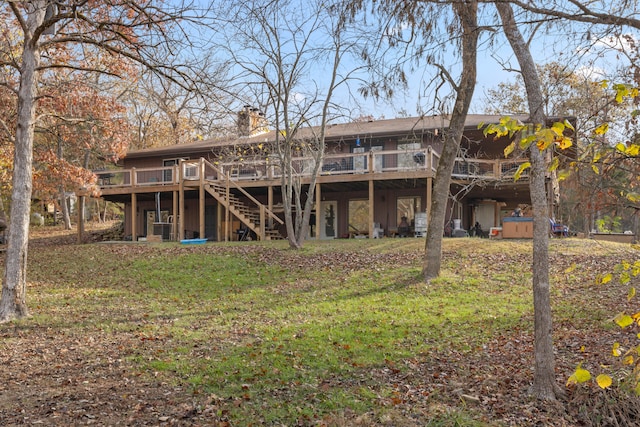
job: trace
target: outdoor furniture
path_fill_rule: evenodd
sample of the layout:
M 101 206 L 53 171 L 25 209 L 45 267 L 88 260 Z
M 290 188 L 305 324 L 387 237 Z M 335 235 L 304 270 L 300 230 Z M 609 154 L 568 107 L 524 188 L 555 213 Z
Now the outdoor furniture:
M 569 233 L 569 227 L 562 224 L 556 223 L 555 220 L 554 220 L 550 218 L 551 232 L 552 236 L 564 237 L 568 237 Z
M 244 227 L 236 230 L 237 238 L 238 241 L 244 241 L 248 240 L 249 233 L 249 229 Z

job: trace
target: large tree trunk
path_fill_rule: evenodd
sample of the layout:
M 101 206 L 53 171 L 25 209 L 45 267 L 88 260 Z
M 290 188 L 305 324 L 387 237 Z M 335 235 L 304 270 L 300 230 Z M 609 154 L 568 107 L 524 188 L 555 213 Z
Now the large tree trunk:
M 37 70 L 40 59 L 38 42 L 32 38 L 34 31 L 44 20 L 46 1 L 32 1 L 27 7 L 29 12 L 24 31 L 24 47 L 20 72 L 20 87 L 18 92 L 17 125 L 15 143 L 12 198 L 7 248 L 0 306 L 0 323 L 28 315 L 26 303 L 26 283 L 27 253 L 29 234 L 29 220 L 32 190 L 32 170 L 34 127 L 37 87 Z
M 443 232 L 450 185 L 450 178 L 463 134 L 467 115 L 475 87 L 476 79 L 476 64 L 478 32 L 477 23 L 477 2 L 473 0 L 460 4 L 456 4 L 455 9 L 460 19 L 462 30 L 462 53 L 463 67 L 460 84 L 457 88 L 456 100 L 445 139 L 434 182 L 433 197 L 429 218 L 429 223 L 425 247 L 425 255 L 422 272 L 426 282 L 438 276 L 440 272 L 441 265 Z
M 63 185 L 60 185 L 58 189 L 63 222 L 66 230 L 71 230 L 71 223 L 69 210 L 67 202 L 66 193 Z M 57 139 L 57 153 L 58 159 L 63 160 L 63 153 L 62 142 L 59 136 Z M 57 216 L 55 211 L 54 214 L 54 223 L 57 223 Z
M 534 346 L 535 364 L 534 379 L 531 392 L 537 399 L 552 400 L 563 393 L 555 378 L 555 359 L 553 351 L 552 320 L 550 296 L 548 244 L 550 223 L 549 223 L 546 187 L 546 164 L 544 155 L 534 142 L 530 148 L 531 173 L 530 180 L 530 189 L 534 220 L 533 253 L 533 286 L 535 342 Z M 503 25 L 505 34 L 518 60 L 527 92 L 531 125 L 545 125 L 544 100 L 539 79 L 534 62 L 527 45 L 516 25 L 511 6 L 507 3 L 496 3 Z

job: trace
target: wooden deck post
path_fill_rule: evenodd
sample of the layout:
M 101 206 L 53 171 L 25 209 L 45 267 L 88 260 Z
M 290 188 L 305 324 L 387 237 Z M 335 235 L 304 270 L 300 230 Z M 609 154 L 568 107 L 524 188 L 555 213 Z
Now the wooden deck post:
M 205 170 L 204 165 L 204 159 L 201 156 L 199 166 L 199 238 L 205 238 L 205 193 L 204 186 L 205 182 L 204 175 Z
M 269 212 L 273 212 L 273 186 L 269 185 L 267 189 L 267 194 L 268 198 L 267 202 Z M 270 215 L 268 221 L 269 229 L 273 229 L 273 219 Z
M 178 232 L 177 234 L 179 217 L 178 210 L 178 197 L 179 195 L 177 191 L 173 191 L 172 196 L 173 196 L 172 201 L 172 233 L 171 240 L 178 240 Z
M 432 186 L 433 180 L 432 176 L 427 178 L 426 191 L 426 205 L 427 223 L 427 227 L 429 226 L 430 216 L 431 207 L 432 203 Z
M 265 206 L 261 204 L 260 203 L 259 211 L 260 229 L 259 228 L 260 235 L 260 239 L 258 240 L 266 240 L 265 225 L 266 216 L 265 213 Z
M 184 191 L 183 163 L 185 161 L 181 159 L 179 162 L 178 169 L 177 173 L 179 182 L 179 200 L 178 227 L 178 231 L 177 235 L 178 237 L 178 241 L 185 239 L 184 232 L 184 212 L 185 208 Z
M 228 169 L 226 172 L 226 196 L 227 205 L 225 211 L 225 228 L 224 232 L 225 238 L 224 242 L 228 242 L 230 237 L 230 212 L 229 208 L 230 202 L 230 173 Z
M 371 240 L 374 236 L 374 211 L 375 213 L 374 205 L 375 201 L 374 200 L 374 182 L 371 178 L 369 181 L 369 213 L 368 217 L 369 225 L 368 223 L 369 237 Z
M 216 204 L 217 209 L 216 214 L 216 227 L 217 241 L 219 242 L 223 241 L 222 238 L 223 231 L 222 228 L 222 217 L 223 213 L 222 210 L 222 206 L 221 202 Z
M 429 227 L 430 221 L 430 214 L 432 202 L 433 171 L 434 163 L 433 159 L 434 155 L 433 150 L 431 146 L 427 147 L 426 164 L 428 172 L 427 176 L 426 191 L 426 212 L 427 228 Z
M 315 213 L 316 211 L 315 220 L 315 239 L 318 240 L 320 239 L 321 215 L 321 184 L 317 182 L 316 186 L 315 197 L 316 197 L 315 204 Z
M 132 241 L 137 241 L 137 205 L 137 194 L 132 192 L 131 197 L 131 223 Z

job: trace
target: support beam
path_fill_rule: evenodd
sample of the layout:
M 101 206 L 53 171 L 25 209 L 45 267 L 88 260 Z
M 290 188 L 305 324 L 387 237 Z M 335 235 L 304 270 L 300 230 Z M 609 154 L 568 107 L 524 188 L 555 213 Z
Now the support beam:
M 315 220 L 315 239 L 318 240 L 320 239 L 321 207 L 321 184 L 317 182 L 315 193 L 316 200 L 315 201 L 315 213 L 316 211 Z
M 137 222 L 138 218 L 137 211 L 137 195 L 136 193 L 132 193 L 131 198 L 131 223 L 132 241 L 137 241 Z
M 182 158 L 179 162 L 178 174 L 179 184 L 179 198 L 178 228 L 178 241 L 183 240 L 185 236 L 184 235 L 184 212 L 185 208 L 184 191 L 183 162 Z
M 172 233 L 171 240 L 178 240 L 178 232 L 177 232 L 179 224 L 178 203 L 178 199 L 179 195 L 178 191 L 173 191 L 172 194 Z
M 205 192 L 203 182 L 199 187 L 199 237 L 204 239 L 205 231 Z
M 375 202 L 374 193 L 374 184 L 373 180 L 369 180 L 369 213 L 368 218 L 369 222 L 368 227 L 369 233 L 369 237 L 371 240 L 374 236 L 374 214 L 375 210 L 374 207 Z
M 199 163 L 199 238 L 205 238 L 205 220 L 206 222 L 205 213 L 205 191 L 204 187 L 205 183 L 205 169 L 204 158 L 201 157 Z
M 427 180 L 426 193 L 426 203 L 427 223 L 427 227 L 429 227 L 430 221 L 430 216 L 432 201 L 432 188 L 433 178 L 428 176 Z
M 268 210 L 273 213 L 273 186 L 269 185 L 267 189 L 267 198 L 268 196 L 267 202 Z M 273 219 L 270 215 L 268 221 L 268 223 L 269 229 L 273 229 Z
M 222 228 L 222 217 L 223 213 L 222 208 L 222 204 L 218 202 L 216 205 L 216 239 L 218 242 L 223 241 L 222 238 L 223 231 Z
M 224 233 L 225 237 L 224 241 L 227 242 L 230 240 L 230 212 L 229 208 L 230 200 L 230 174 L 228 169 L 226 175 L 226 196 L 227 206 L 225 210 L 225 228 Z

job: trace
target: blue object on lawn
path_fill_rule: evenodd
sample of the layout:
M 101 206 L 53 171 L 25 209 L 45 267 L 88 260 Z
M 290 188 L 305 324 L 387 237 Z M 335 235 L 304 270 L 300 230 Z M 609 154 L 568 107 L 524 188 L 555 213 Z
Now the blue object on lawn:
M 207 239 L 205 238 L 201 238 L 203 239 L 197 238 L 199 239 L 184 239 L 180 241 L 183 244 L 203 244 L 207 242 Z

